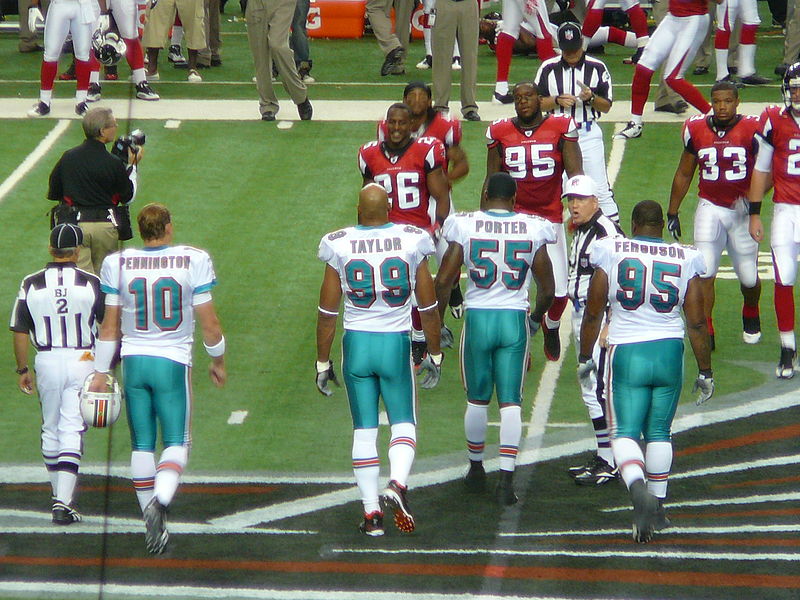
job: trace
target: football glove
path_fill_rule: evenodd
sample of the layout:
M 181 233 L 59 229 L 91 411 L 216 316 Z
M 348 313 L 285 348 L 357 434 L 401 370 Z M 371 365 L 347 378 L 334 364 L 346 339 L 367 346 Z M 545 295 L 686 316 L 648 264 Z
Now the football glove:
M 319 392 L 326 396 L 330 396 L 334 393 L 329 387 L 329 383 L 332 383 L 339 387 L 339 384 L 334 369 L 332 361 L 328 360 L 327 363 L 318 361 L 316 363 L 316 385 Z
M 44 17 L 39 7 L 37 6 L 30 6 L 28 14 L 28 26 L 30 31 L 36 33 L 36 26 L 38 22 L 44 22 Z
M 97 24 L 97 28 L 101 33 L 106 33 L 111 28 L 110 21 L 110 14 L 100 14 Z
M 682 234 L 680 222 L 678 214 L 667 214 L 667 229 L 672 235 L 675 240 L 678 241 Z
M 596 373 L 596 365 L 593 359 L 589 358 L 587 361 L 579 361 L 577 369 L 577 376 L 582 387 L 588 387 L 590 384 L 590 378 L 592 373 Z
M 530 312 L 528 315 L 528 328 L 530 337 L 532 337 L 538 332 L 541 327 L 541 320 L 536 320 Z
M 715 389 L 712 371 L 710 369 L 705 371 L 701 371 L 695 381 L 693 388 L 693 392 L 699 392 L 696 402 L 698 406 L 704 403 L 712 397 Z
M 425 389 L 430 389 L 435 387 L 439 382 L 441 374 L 441 367 L 444 356 L 442 353 L 435 355 L 427 353 L 419 367 L 418 374 L 423 376 L 420 386 Z
M 454 337 L 452 331 L 444 324 L 441 329 L 440 338 L 440 344 L 442 348 L 452 348 L 454 343 Z

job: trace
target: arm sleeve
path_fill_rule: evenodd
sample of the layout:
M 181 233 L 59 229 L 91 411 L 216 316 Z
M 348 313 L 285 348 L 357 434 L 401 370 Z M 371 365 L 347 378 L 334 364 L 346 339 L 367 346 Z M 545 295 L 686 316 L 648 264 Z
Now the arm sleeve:
M 217 283 L 212 261 L 209 255 L 205 252 L 200 252 L 195 259 L 194 255 L 190 264 L 190 270 L 193 298 L 193 305 L 201 304 L 208 301 L 208 297 L 200 302 L 200 297 L 204 294 L 208 294 Z
M 61 168 L 62 160 L 59 159 L 50 175 L 47 198 L 50 200 L 59 202 L 63 200 L 63 187 L 61 179 Z
M 106 257 L 103 262 L 101 267 L 100 286 L 100 290 L 105 296 L 105 304 L 115 306 L 121 306 L 121 302 L 119 286 L 120 276 L 120 261 L 121 255 L 117 252 Z
M 442 142 L 437 140 L 431 144 L 429 149 L 425 157 L 425 167 L 426 173 L 430 172 L 438 168 L 442 168 L 446 160 L 446 151 Z
M 30 333 L 33 329 L 33 320 L 27 305 L 26 296 L 26 292 L 23 284 L 20 289 L 12 311 L 10 323 L 10 330 L 15 332 L 24 333 Z
M 592 249 L 592 252 L 589 258 L 590 265 L 595 268 L 602 268 L 606 273 L 610 272 L 607 266 L 609 259 L 609 247 L 607 242 L 604 240 L 595 244 Z
M 767 173 L 772 173 L 772 160 L 774 152 L 773 146 L 763 137 L 759 133 L 755 137 L 757 145 L 757 151 L 755 164 L 755 168 L 760 171 Z
M 600 70 L 600 80 L 593 92 L 598 96 L 606 99 L 610 102 L 613 102 L 613 91 L 611 77 L 609 72 L 605 65 Z

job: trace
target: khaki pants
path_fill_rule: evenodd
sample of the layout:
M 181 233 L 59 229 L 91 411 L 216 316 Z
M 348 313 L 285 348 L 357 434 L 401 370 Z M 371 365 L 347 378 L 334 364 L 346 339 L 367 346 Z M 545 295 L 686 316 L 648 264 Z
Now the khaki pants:
M 366 14 L 381 50 L 384 56 L 397 47 L 409 48 L 410 20 L 415 0 L 375 0 L 366 0 Z M 395 30 L 393 33 L 390 16 L 390 12 L 393 5 L 395 9 Z
M 452 53 L 455 39 L 458 42 L 462 66 L 460 88 L 461 110 L 463 114 L 477 109 L 476 95 L 479 16 L 478 4 L 473 0 L 438 0 L 436 4 L 436 16 L 432 32 L 432 59 L 433 95 L 434 107 L 438 109 L 448 109 L 452 79 Z
M 38 37 L 36 32 L 31 32 L 28 26 L 28 10 L 31 5 L 31 0 L 18 0 L 19 20 L 19 37 L 18 50 L 21 52 L 28 52 L 33 50 L 38 44 Z M 49 0 L 41 0 L 39 7 L 43 15 L 46 17 Z
M 77 266 L 82 269 L 95 274 L 99 277 L 102 264 L 105 257 L 119 249 L 119 239 L 116 227 L 109 222 L 79 222 L 84 236 L 83 245 L 81 246 Z
M 204 0 L 204 8 L 206 24 L 206 47 L 198 53 L 198 63 L 208 66 L 210 66 L 211 59 L 219 59 L 220 55 L 221 40 L 220 31 L 220 0 Z

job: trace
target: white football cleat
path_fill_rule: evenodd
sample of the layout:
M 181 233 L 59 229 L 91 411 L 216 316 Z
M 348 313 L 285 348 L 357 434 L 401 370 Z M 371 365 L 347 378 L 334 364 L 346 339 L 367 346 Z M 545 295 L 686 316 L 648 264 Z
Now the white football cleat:
M 614 139 L 632 139 L 641 137 L 642 132 L 643 128 L 641 124 L 638 124 L 632 121 L 630 121 L 619 133 L 615 134 Z
M 761 332 L 759 331 L 751 333 L 744 331 L 742 335 L 744 343 L 749 344 L 756 344 L 760 342 L 761 336 Z

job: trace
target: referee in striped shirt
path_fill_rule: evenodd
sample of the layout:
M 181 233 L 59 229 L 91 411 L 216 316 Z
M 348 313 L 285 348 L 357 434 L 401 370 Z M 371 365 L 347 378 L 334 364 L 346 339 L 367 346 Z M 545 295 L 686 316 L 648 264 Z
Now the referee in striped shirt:
M 82 437 L 86 429 L 79 407 L 79 393 L 85 380 L 94 370 L 93 350 L 98 321 L 103 318 L 104 300 L 98 277 L 77 268 L 76 264 L 83 239 L 81 227 L 71 224 L 60 224 L 51 231 L 49 251 L 53 259 L 44 268 L 23 278 L 11 317 L 10 328 L 13 333 L 13 346 L 17 367 L 19 389 L 26 394 L 33 394 L 34 378 L 28 365 L 29 344 L 33 344 L 37 351 L 34 364 L 36 382 L 42 413 L 41 449 L 52 487 L 52 521 L 58 525 L 69 525 L 82 519 L 74 507 L 73 500 L 82 453 Z
M 612 102 L 612 85 L 609 71 L 603 62 L 585 54 L 580 26 L 573 22 L 565 22 L 558 28 L 557 39 L 562 55 L 543 61 L 536 75 L 542 110 L 570 115 L 576 123 L 579 131 L 579 144 L 583 158 L 583 172 L 594 180 L 601 209 L 607 217 L 619 221 L 618 209 L 608 182 L 602 132 L 597 121 L 601 114 L 609 112 Z

